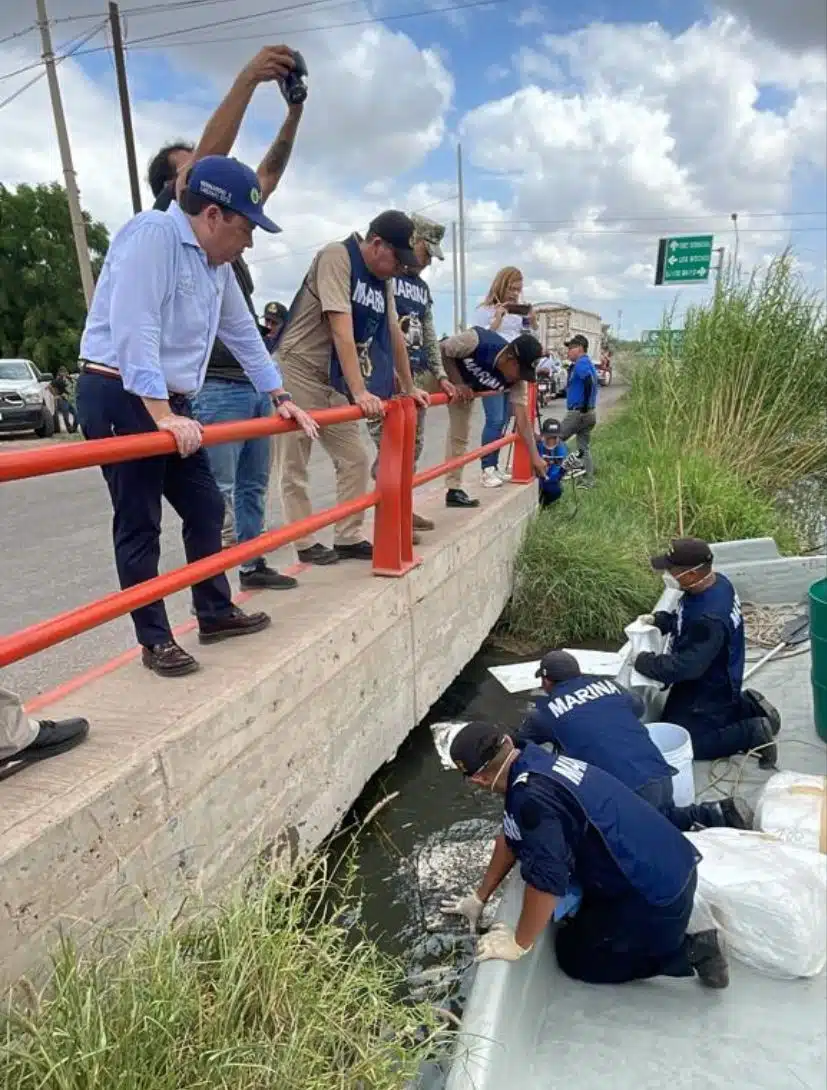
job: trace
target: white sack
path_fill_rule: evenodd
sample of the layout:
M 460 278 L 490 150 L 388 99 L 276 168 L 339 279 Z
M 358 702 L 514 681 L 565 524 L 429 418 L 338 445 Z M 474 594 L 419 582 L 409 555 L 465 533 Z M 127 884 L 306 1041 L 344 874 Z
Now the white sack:
M 687 835 L 704 857 L 699 865 L 696 905 L 689 928 L 690 933 L 703 928 L 710 912 L 732 955 L 759 971 L 773 977 L 788 979 L 818 975 L 827 963 L 827 858 L 814 852 L 784 843 L 763 833 L 715 827 Z
M 827 854 L 827 778 L 788 771 L 783 771 L 773 775 L 767 782 L 758 800 L 755 815 L 755 827 L 778 837 L 784 842 Z

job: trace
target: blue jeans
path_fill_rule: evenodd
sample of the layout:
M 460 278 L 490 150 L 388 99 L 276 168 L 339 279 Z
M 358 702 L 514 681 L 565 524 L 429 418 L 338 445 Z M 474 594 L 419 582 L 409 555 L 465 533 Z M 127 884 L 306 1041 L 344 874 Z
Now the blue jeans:
M 482 432 L 481 445 L 486 445 L 497 440 L 503 436 L 509 417 L 509 396 L 507 392 L 483 398 L 482 402 L 485 420 Z M 500 449 L 483 456 L 481 460 L 482 469 L 498 466 Z
M 236 536 L 239 543 L 254 539 L 263 532 L 271 459 L 271 437 L 266 437 L 227 443 L 206 449 L 212 471 L 225 502 L 234 513 Z M 273 414 L 271 395 L 257 392 L 250 382 L 236 382 L 208 378 L 193 402 L 195 416 L 204 425 L 235 420 L 265 417 Z M 253 571 L 261 557 L 241 564 L 241 571 Z

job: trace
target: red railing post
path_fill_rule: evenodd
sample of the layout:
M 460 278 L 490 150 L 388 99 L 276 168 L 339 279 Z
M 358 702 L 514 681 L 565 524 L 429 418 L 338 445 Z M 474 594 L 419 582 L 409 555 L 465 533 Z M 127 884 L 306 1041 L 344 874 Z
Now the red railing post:
M 413 557 L 412 536 L 413 461 L 416 423 L 416 409 L 410 398 L 400 398 L 387 402 L 377 469 L 377 490 L 379 497 L 375 515 L 373 553 L 373 574 L 383 576 L 400 577 L 420 562 Z
M 532 463 L 532 453 L 527 447 L 522 438 L 518 435 L 514 444 L 514 453 L 512 474 L 511 483 L 524 484 L 534 481 L 534 473 Z M 533 430 L 536 413 L 536 383 L 528 383 L 528 397 L 527 412 L 529 421 Z

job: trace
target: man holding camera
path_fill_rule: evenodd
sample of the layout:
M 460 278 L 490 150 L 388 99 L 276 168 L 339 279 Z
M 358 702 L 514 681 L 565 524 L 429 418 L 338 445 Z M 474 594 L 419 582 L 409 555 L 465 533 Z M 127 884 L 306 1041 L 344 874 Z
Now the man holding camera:
M 401 211 L 387 210 L 373 219 L 364 238 L 355 233 L 342 242 L 329 243 L 316 255 L 291 306 L 287 322 L 277 346 L 277 356 L 286 384 L 298 405 L 307 410 L 356 404 L 368 419 L 383 416 L 383 402 L 397 391 L 412 397 L 418 406 L 428 406 L 429 394 L 414 385 L 405 338 L 399 326 L 393 292 L 392 279 L 418 263 L 413 248 L 414 222 Z M 334 463 L 337 485 L 337 504 L 358 498 L 367 488 L 370 467 L 357 420 L 322 429 L 320 441 Z M 307 468 L 312 446 L 309 437 L 293 433 L 280 437 L 276 454 L 284 515 L 292 522 L 311 516 Z M 363 536 L 364 512 L 342 518 L 334 527 L 334 546 L 332 550 L 310 537 L 296 542 L 299 558 L 304 564 L 329 565 L 343 559 L 372 560 L 373 546 Z
M 206 126 L 198 145 L 174 144 L 161 149 L 150 164 L 149 181 L 156 199 L 155 209 L 167 210 L 183 184 L 188 169 L 204 155 L 229 154 L 256 86 L 265 82 L 277 82 L 288 107 L 287 117 L 257 170 L 262 205 L 275 190 L 287 166 L 301 118 L 306 91 L 303 80 L 308 72 L 302 56 L 284 45 L 263 48 L 238 76 L 231 89 Z M 272 439 L 266 436 L 208 448 L 209 463 L 226 504 L 222 540 L 224 546 L 253 539 L 263 533 L 270 474 Z M 208 363 L 205 380 L 194 406 L 196 418 L 204 425 L 232 420 L 249 419 L 272 415 L 272 402 L 267 394 L 258 393 L 230 349 L 217 337 Z M 292 589 L 298 582 L 270 567 L 262 556 L 241 564 L 240 577 L 241 588 Z M 233 263 L 234 274 L 250 311 L 255 314 L 253 299 L 254 284 L 247 264 L 240 255 Z M 269 334 L 268 311 L 265 307 L 265 325 Z

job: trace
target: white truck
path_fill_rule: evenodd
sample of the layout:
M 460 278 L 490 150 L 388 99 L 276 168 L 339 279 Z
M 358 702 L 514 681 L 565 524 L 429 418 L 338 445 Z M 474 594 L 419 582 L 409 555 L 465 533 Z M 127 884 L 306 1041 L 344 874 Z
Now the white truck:
M 542 344 L 546 355 L 565 362 L 567 357 L 564 342 L 578 334 L 585 336 L 589 344 L 589 355 L 599 369 L 602 353 L 603 331 L 602 319 L 600 315 L 561 303 L 546 302 L 534 305 L 534 310 L 539 322 L 536 333 Z

